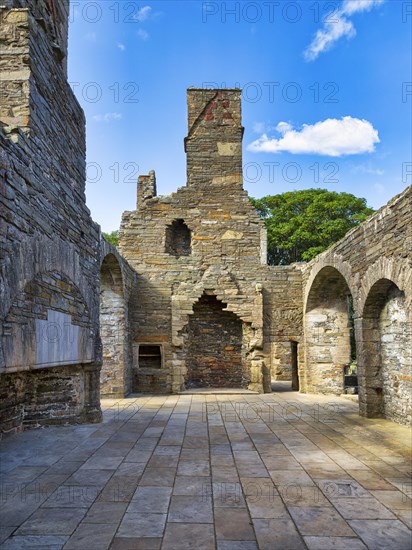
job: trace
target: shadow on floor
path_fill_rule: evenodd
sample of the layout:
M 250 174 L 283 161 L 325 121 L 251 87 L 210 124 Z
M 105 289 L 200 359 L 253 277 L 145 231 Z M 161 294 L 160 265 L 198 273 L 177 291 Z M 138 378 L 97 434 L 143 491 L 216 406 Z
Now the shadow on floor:
M 291 386 L 292 382 L 290 381 L 272 381 L 271 385 L 272 389 L 272 392 L 280 393 L 285 392 L 290 392 L 299 393 L 294 390 L 293 391 Z

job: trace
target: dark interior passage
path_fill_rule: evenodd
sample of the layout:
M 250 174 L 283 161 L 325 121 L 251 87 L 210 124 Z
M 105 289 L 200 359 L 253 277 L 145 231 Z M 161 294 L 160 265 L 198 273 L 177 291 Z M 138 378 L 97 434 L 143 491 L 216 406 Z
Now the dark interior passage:
M 298 363 L 298 343 L 294 341 L 291 341 L 291 361 L 292 383 L 292 390 L 299 391 L 299 386 Z

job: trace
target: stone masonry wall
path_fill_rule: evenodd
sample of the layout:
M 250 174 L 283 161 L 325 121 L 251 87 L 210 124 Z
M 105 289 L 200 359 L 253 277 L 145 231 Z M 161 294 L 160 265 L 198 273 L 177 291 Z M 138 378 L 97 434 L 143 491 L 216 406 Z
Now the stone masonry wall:
M 187 185 L 209 186 L 224 183 L 228 177 L 233 182 L 242 184 L 242 140 L 244 129 L 241 124 L 241 90 L 235 89 L 216 90 L 189 88 L 187 92 L 188 116 L 188 135 L 185 139 L 185 151 L 187 155 Z
M 180 348 L 183 343 L 182 331 L 188 322 L 188 316 L 192 314 L 194 305 L 206 290 L 213 292 L 218 299 L 228 304 L 228 309 L 254 328 L 257 346 L 262 346 L 262 307 L 256 291 L 256 282 L 260 264 L 260 222 L 244 192 L 229 187 L 224 190 L 223 201 L 214 197 L 206 197 L 199 189 L 188 194 L 188 189 L 182 189 L 170 197 L 158 197 L 149 200 L 138 211 L 123 214 L 120 249 L 122 254 L 137 272 L 139 295 L 134 297 L 130 312 L 132 339 L 136 344 L 161 344 L 164 355 L 164 367 L 168 374 L 168 389 L 179 390 L 183 385 L 186 368 L 175 347 Z M 176 219 L 184 219 L 192 234 L 192 251 L 190 256 L 175 256 L 166 252 L 166 229 Z M 245 264 L 249 262 L 253 269 L 246 269 L 242 265 L 242 257 Z M 254 235 L 254 242 L 246 241 L 248 235 Z M 240 196 L 236 206 L 234 197 Z M 137 368 L 136 355 L 133 364 Z M 146 373 L 151 376 L 161 373 Z M 261 384 L 260 375 L 257 383 Z
M 313 282 L 306 306 L 305 325 L 306 333 L 305 350 L 307 361 L 311 368 L 305 370 L 305 385 L 317 393 L 333 393 L 339 395 L 343 393 L 344 371 L 344 365 L 349 365 L 351 362 L 349 304 L 350 291 L 343 277 L 335 268 L 325 267 L 317 276 Z
M 2 0 L 1 4 L 6 10 L 15 9 L 24 9 L 29 8 L 31 13 L 41 25 L 51 40 L 54 57 L 62 67 L 67 78 L 68 31 L 68 24 L 70 0 L 45 0 L 41 1 L 21 0 Z M 8 33 L 9 29 L 4 31 Z
M 348 233 L 342 240 L 302 268 L 304 280 L 304 299 L 306 318 L 310 313 L 310 297 L 319 293 L 315 285 L 320 276 L 324 279 L 320 288 L 331 287 L 327 277 L 322 277 L 327 270 L 335 270 L 344 282 L 353 301 L 359 385 L 360 413 L 369 416 L 382 416 L 409 424 L 412 417 L 412 350 L 409 344 L 412 340 L 412 187 L 408 187 L 362 224 Z M 305 323 L 305 359 L 300 366 L 300 375 L 304 391 L 316 391 L 314 379 L 322 377 L 319 362 L 310 357 L 310 343 L 316 326 Z M 401 310 L 398 302 L 402 299 Z
M 223 310 L 224 304 L 220 302 L 213 296 L 203 295 L 193 308 L 193 315 L 189 317 L 186 360 L 187 364 L 187 380 L 186 384 L 189 389 L 195 387 L 236 388 L 247 387 L 249 382 L 248 373 L 243 373 L 242 348 L 243 337 L 241 321 L 233 313 Z
M 71 422 L 75 419 L 81 421 L 85 413 L 84 402 L 85 391 L 84 386 L 84 373 L 81 365 L 41 369 L 34 371 L 18 372 L 11 374 L 1 374 L 0 379 L 0 399 L 2 406 L 0 413 L 0 422 L 3 434 L 9 434 L 23 429 L 36 427 L 47 424 Z M 88 421 L 87 415 L 84 420 Z
M 271 268 L 266 265 L 266 232 L 263 223 L 242 187 L 241 168 L 241 143 L 243 132 L 240 109 L 240 90 L 202 90 L 188 89 L 189 133 L 185 141 L 188 166 L 188 185 L 169 196 L 156 196 L 156 182 L 154 173 L 138 177 L 138 209 L 123 215 L 120 233 L 120 251 L 137 273 L 139 294 L 132 299 L 130 310 L 131 334 L 134 350 L 133 366 L 139 386 L 133 390 L 149 387 L 161 391 L 180 391 L 189 380 L 190 358 L 187 351 L 193 344 L 187 336 L 189 319 L 192 326 L 195 306 L 205 293 L 228 305 L 224 308 L 242 322 L 242 368 L 249 383 L 249 388 L 270 391 L 270 368 L 272 359 L 280 376 L 290 377 L 290 339 L 301 337 L 301 271 L 295 267 Z M 162 371 L 138 369 L 138 344 L 154 344 L 162 346 L 163 366 Z M 170 232 L 174 227 L 186 227 L 182 234 L 190 235 L 190 247 L 186 242 L 179 255 L 170 245 L 173 239 Z M 264 329 L 264 317 L 275 321 Z M 142 382 L 145 376 L 150 377 L 149 385 Z M 226 364 L 226 356 L 220 363 Z
M 404 293 L 393 287 L 388 293 L 386 302 L 381 311 L 379 321 L 382 373 L 381 372 L 383 394 L 382 399 L 383 416 L 404 423 L 412 420 L 412 389 L 411 385 L 412 375 L 411 351 L 408 355 L 407 350 L 411 348 L 411 337 L 410 324 L 408 327 L 408 313 L 406 306 Z
M 270 370 L 271 380 L 291 380 L 292 376 L 291 353 L 291 342 L 297 342 L 300 360 L 303 360 L 303 335 L 302 274 L 296 265 L 282 267 L 268 266 L 266 269 L 262 268 L 263 301 L 264 307 L 263 329 L 264 333 L 264 348 L 267 366 Z
M 10 399 L 1 402 L 1 420 L 7 432 L 18 430 L 30 421 L 96 421 L 100 419 L 99 388 L 98 382 L 101 357 L 99 330 L 99 227 L 93 223 L 85 203 L 85 124 L 84 115 L 66 79 L 65 58 L 67 50 L 68 4 L 62 0 L 49 3 L 17 0 L 7 2 L 7 7 L 0 10 L 1 46 L 2 101 L 0 113 L 0 171 L 1 193 L 0 235 L 1 239 L 0 298 L 0 391 L 4 395 L 9 387 Z
M 102 238 L 100 245 L 100 331 L 102 343 L 102 368 L 100 378 L 101 395 L 105 397 L 122 397 L 132 392 L 132 352 L 129 334 L 129 304 L 131 295 L 140 292 L 136 287 L 136 278 L 135 274 L 128 264 L 120 255 L 116 247 L 110 244 Z

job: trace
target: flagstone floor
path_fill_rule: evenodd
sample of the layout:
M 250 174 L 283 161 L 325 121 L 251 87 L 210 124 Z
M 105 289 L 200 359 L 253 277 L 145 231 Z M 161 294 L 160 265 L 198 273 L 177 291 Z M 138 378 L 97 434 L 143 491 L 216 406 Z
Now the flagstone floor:
M 104 424 L 50 427 L 11 436 L 1 442 L 1 482 L 0 549 L 157 550 L 211 549 L 224 550 L 301 550 L 356 550 L 360 549 L 411 550 L 411 431 L 388 421 L 365 419 L 357 416 L 357 404 L 347 399 L 280 391 L 272 394 L 198 393 L 169 396 L 138 395 L 125 399 L 104 401 Z

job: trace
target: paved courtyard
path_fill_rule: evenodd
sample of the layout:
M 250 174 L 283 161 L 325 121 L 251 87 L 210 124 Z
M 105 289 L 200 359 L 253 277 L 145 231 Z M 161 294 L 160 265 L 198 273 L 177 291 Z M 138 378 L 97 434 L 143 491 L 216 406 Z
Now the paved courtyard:
M 271 394 L 234 393 L 202 394 L 198 393 L 169 396 L 141 396 L 104 402 L 104 424 L 45 428 L 12 436 L 1 442 L 1 549 L 156 550 L 212 549 L 223 550 L 287 549 L 294 550 L 372 549 L 411 550 L 411 510 L 412 483 L 410 458 L 411 431 L 388 421 L 359 418 L 356 404 L 348 399 L 309 395 L 282 391 Z

